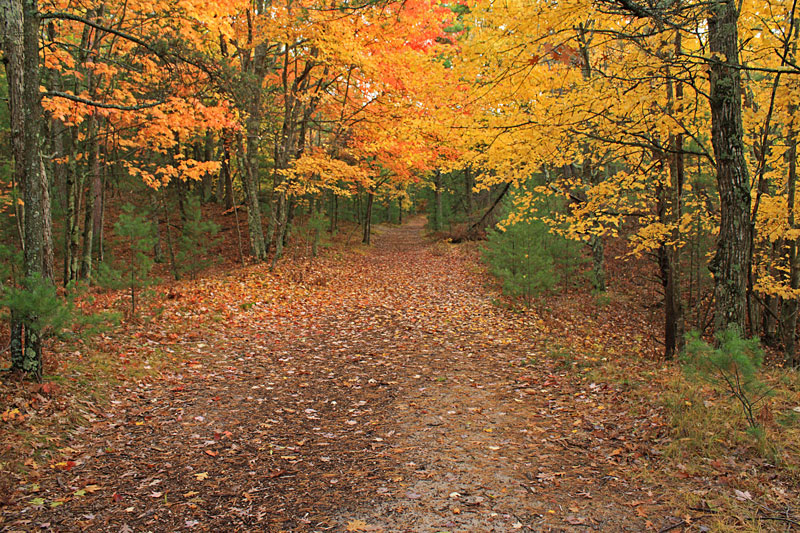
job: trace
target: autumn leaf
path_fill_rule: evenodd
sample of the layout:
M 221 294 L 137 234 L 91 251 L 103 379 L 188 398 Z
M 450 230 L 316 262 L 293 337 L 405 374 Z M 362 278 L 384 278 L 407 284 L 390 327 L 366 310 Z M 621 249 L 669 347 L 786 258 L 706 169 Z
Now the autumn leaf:
M 353 520 L 347 523 L 346 527 L 346 531 L 369 531 L 368 527 L 369 527 L 367 523 L 363 520 L 357 519 L 358 520 Z

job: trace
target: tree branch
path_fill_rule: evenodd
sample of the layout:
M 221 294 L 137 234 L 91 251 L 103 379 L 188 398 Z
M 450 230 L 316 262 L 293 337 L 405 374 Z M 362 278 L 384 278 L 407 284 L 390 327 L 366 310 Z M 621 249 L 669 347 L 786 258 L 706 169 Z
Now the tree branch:
M 165 60 L 171 57 L 200 69 L 212 78 L 217 75 L 210 70 L 208 66 L 200 62 L 177 53 L 164 50 L 160 50 L 144 40 L 129 33 L 104 25 L 81 16 L 70 13 L 62 12 L 43 12 L 39 15 L 41 20 L 48 20 L 52 19 L 63 20 L 68 20 L 82 23 L 95 29 L 115 35 L 134 43 L 144 48 L 160 58 Z
M 69 20 L 81 23 L 99 30 L 116 35 L 141 46 L 160 56 L 162 52 L 154 49 L 150 44 L 126 32 L 112 28 L 112 27 L 103 25 L 84 17 L 64 12 L 43 12 L 39 15 L 41 20 L 57 19 L 62 20 Z
M 43 96 L 50 97 L 58 97 L 99 108 L 108 109 L 114 109 L 126 111 L 135 111 L 155 107 L 165 103 L 165 101 L 161 101 L 137 105 L 129 106 L 99 102 L 83 98 L 72 94 L 59 91 L 49 91 L 42 93 Z

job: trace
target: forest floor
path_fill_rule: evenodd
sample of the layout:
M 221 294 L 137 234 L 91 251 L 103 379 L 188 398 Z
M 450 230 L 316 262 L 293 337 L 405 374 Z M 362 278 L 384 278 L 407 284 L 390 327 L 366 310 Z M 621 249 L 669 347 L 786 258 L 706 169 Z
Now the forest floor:
M 798 525 L 798 480 L 746 451 L 682 464 L 665 402 L 656 391 L 675 376 L 673 369 L 647 358 L 649 324 L 638 303 L 611 293 L 611 303 L 567 292 L 536 311 L 519 311 L 504 303 L 471 246 L 425 241 L 422 218 L 402 226 L 378 228 L 374 247 L 327 253 L 323 258 L 271 272 L 260 266 L 166 287 L 158 297 L 159 315 L 98 338 L 90 352 L 62 354 L 73 362 L 61 369 L 63 381 L 41 386 L 4 384 L 0 492 L 0 531 L 381 531 L 385 532 L 572 531 L 629 531 L 790 530 Z M 78 369 L 80 360 L 105 360 L 119 379 L 102 398 L 91 395 L 93 375 Z M 65 397 L 82 385 L 86 397 Z

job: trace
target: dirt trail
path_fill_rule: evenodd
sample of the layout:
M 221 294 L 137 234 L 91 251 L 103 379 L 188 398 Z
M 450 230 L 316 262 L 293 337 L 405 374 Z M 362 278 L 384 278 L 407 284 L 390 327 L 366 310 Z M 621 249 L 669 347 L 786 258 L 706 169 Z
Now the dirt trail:
M 399 255 L 415 273 L 419 289 L 408 302 L 423 312 L 416 317 L 423 331 L 434 332 L 433 336 L 417 335 L 405 355 L 409 378 L 390 407 L 396 462 L 408 476 L 400 483 L 383 487 L 395 497 L 371 506 L 360 505 L 356 514 L 366 525 L 389 531 L 509 531 L 572 530 L 641 531 L 649 528 L 649 512 L 657 523 L 666 518 L 658 497 L 659 488 L 625 478 L 625 459 L 616 456 L 638 447 L 627 443 L 623 428 L 604 427 L 600 398 L 611 399 L 621 391 L 591 383 L 588 390 L 575 389 L 570 373 L 559 367 L 562 362 L 547 359 L 548 347 L 535 342 L 536 324 L 525 324 L 494 306 L 481 276 L 474 275 L 473 265 L 450 257 L 436 257 L 436 249 L 421 247 L 414 225 L 386 232 L 376 249 L 375 261 Z
M 420 219 L 399 228 L 381 228 L 371 251 L 347 256 L 338 276 L 322 280 L 303 297 L 280 302 L 260 301 L 221 322 L 185 323 L 185 334 L 170 348 L 187 359 L 163 375 L 117 389 L 111 411 L 99 417 L 68 447 L 72 465 L 42 467 L 36 486 L 21 487 L 10 506 L 1 509 L 2 531 L 449 531 L 638 531 L 670 523 L 660 498 L 662 490 L 641 479 L 629 479 L 627 465 L 646 465 L 650 446 L 633 438 L 638 427 L 614 427 L 607 415 L 623 391 L 609 385 L 576 382 L 536 339 L 536 321 L 499 309 L 472 254 L 441 244 L 425 244 Z

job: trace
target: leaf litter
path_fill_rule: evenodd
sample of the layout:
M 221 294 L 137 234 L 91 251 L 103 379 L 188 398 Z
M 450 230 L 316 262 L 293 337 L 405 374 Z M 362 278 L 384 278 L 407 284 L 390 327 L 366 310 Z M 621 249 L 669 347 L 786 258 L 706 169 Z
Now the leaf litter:
M 500 297 L 469 246 L 430 246 L 421 238 L 421 219 L 401 227 L 383 228 L 370 252 L 318 259 L 314 264 L 285 266 L 272 273 L 259 266 L 203 280 L 168 286 L 163 295 L 161 315 L 154 322 L 109 335 L 98 344 L 111 356 L 147 367 L 159 354 L 163 359 L 157 370 L 137 379 L 122 379 L 102 411 L 90 405 L 91 414 L 47 468 L 38 464 L 8 486 L 1 513 L 3 531 L 431 531 L 642 531 L 691 525 L 673 504 L 675 492 L 709 492 L 711 482 L 681 473 L 665 474 L 659 444 L 670 440 L 662 409 L 632 397 L 624 384 L 590 381 L 584 371 L 619 352 L 640 353 L 646 349 L 636 332 L 648 326 L 621 305 L 598 316 L 591 306 L 568 293 L 547 312 L 520 312 L 495 306 Z M 657 365 L 642 358 L 630 372 L 644 380 L 655 375 Z M 20 424 L 21 411 L 7 410 L 3 424 Z

